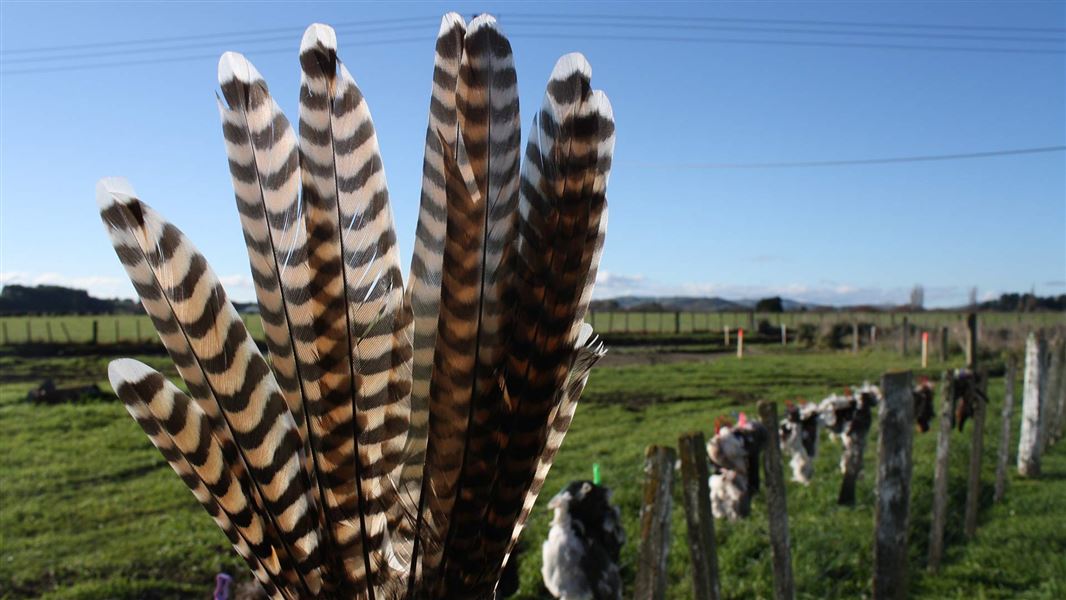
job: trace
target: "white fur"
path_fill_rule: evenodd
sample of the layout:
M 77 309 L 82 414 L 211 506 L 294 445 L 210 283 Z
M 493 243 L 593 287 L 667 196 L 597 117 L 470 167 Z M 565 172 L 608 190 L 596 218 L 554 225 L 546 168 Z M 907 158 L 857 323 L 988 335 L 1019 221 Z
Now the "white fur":
M 592 598 L 592 591 L 585 575 L 580 566 L 585 550 L 581 541 L 573 533 L 569 511 L 569 498 L 562 502 L 553 502 L 554 514 L 548 536 L 542 547 L 542 577 L 545 585 L 552 596 L 566 600 L 583 600 Z
M 743 501 L 747 488 L 747 477 L 735 471 L 725 470 L 720 473 L 711 476 L 709 481 L 711 493 L 712 511 L 715 518 L 726 518 L 734 521 L 740 519 L 740 506 Z

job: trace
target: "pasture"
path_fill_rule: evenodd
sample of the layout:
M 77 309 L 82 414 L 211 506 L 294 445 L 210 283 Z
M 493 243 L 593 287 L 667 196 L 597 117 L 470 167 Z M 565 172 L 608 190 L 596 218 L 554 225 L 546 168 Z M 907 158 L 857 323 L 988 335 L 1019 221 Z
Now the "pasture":
M 106 397 L 79 404 L 39 406 L 25 402 L 25 393 L 47 375 L 62 385 L 96 383 L 106 389 L 106 356 L 25 359 L 6 351 L 0 358 L 0 590 L 3 598 L 206 598 L 220 570 L 249 577 L 224 538 L 116 400 Z M 898 352 L 867 348 L 857 354 L 763 344 L 739 361 L 714 337 L 688 345 L 616 347 L 593 373 L 573 425 L 523 538 L 520 599 L 546 598 L 540 582 L 540 546 L 548 530 L 547 500 L 570 480 L 591 478 L 592 463 L 600 463 L 604 483 L 613 489 L 629 539 L 621 560 L 628 598 L 635 573 L 644 448 L 649 444 L 676 445 L 680 433 L 699 429 L 709 433 L 716 415 L 754 410 L 757 400 L 819 400 L 831 391 L 877 379 L 885 370 L 908 368 L 934 376 L 946 367 L 963 364 L 961 354 L 920 371 L 916 354 L 902 358 Z M 935 432 L 915 436 L 910 543 L 911 592 L 915 598 L 1066 598 L 1066 530 L 1061 521 L 1066 505 L 1066 444 L 1052 445 L 1044 459 L 1044 478 L 1030 482 L 1012 477 L 1004 503 L 991 504 L 995 452 L 1004 387 L 1001 356 L 982 357 L 992 371 L 977 540 L 963 541 L 962 516 L 970 429 L 953 434 L 945 562 L 941 574 L 931 575 L 924 571 L 930 516 Z M 868 452 L 855 508 L 839 508 L 835 502 L 841 476 L 837 468 L 840 446 L 823 439 L 811 488 L 788 483 L 788 502 L 795 578 L 800 598 L 865 597 L 870 590 L 876 450 Z M 759 494 L 749 521 L 716 523 L 723 592 L 726 598 L 761 598 L 771 596 L 771 570 L 764 496 Z M 668 598 L 692 597 L 680 491 L 675 487 Z M 176 379 L 166 356 L 154 355 L 140 358 Z M 1015 409 L 1014 443 L 1020 410 Z

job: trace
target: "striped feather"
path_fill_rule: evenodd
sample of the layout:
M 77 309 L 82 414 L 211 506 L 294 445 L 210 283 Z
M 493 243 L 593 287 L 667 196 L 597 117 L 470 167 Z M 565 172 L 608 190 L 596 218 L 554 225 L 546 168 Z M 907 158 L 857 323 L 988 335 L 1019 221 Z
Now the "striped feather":
M 208 264 L 177 228 L 163 220 L 122 182 L 115 186 L 105 179 L 97 188 L 102 217 L 113 234 L 127 234 L 137 247 L 122 249 L 140 253 L 162 297 L 173 312 L 174 319 L 202 370 L 245 469 L 288 554 L 293 557 L 302 588 L 313 594 L 322 589 L 321 561 L 317 531 L 317 509 L 309 489 L 299 432 L 273 376 Z
M 446 169 L 448 184 L 448 225 L 434 386 L 445 372 L 451 384 L 452 397 L 438 397 L 435 387 L 430 403 L 442 402 L 453 408 L 467 404 L 467 421 L 458 457 L 462 468 L 455 474 L 430 471 L 437 485 L 439 475 L 449 475 L 441 488 L 448 489 L 455 476 L 455 503 L 450 512 L 445 547 L 445 586 L 450 592 L 461 593 L 483 572 L 480 532 L 499 456 L 499 430 L 504 412 L 500 373 L 509 314 L 504 308 L 504 293 L 509 280 L 508 252 L 514 241 L 516 208 L 518 201 L 520 124 L 516 76 L 510 44 L 497 28 L 495 19 L 484 14 L 471 21 L 465 37 L 456 95 L 461 144 L 459 150 L 462 160 Z M 465 195 L 453 193 L 452 181 L 462 178 L 477 191 L 476 205 L 465 206 Z M 472 344 L 464 349 L 441 343 L 442 338 L 461 338 L 464 329 Z M 464 163 L 469 163 L 469 174 L 456 172 Z M 437 441 L 431 430 L 430 447 Z
M 295 598 L 285 581 L 279 578 L 280 558 L 249 498 L 246 478 L 234 477 L 219 443 L 211 434 L 211 429 L 207 415 L 158 373 L 140 362 L 128 358 L 110 362 L 108 371 L 111 384 L 130 414 L 231 542 L 238 553 L 249 565 L 254 575 L 271 598 Z M 172 418 L 160 420 L 149 407 L 165 407 Z M 182 448 L 192 448 L 190 455 L 198 462 L 194 465 L 186 458 Z M 238 527 L 233 518 L 243 524 Z
M 374 597 L 373 588 L 393 577 L 392 571 L 401 569 L 387 533 L 390 509 L 401 499 L 393 476 L 402 463 L 410 412 L 410 348 L 404 339 L 408 322 L 402 303 L 402 283 L 386 183 L 375 132 L 367 104 L 347 69 L 337 58 L 335 32 L 324 25 L 313 25 L 306 31 L 301 49 L 302 80 L 300 114 L 301 161 L 310 265 L 316 272 L 317 301 L 320 316 L 318 330 L 324 346 L 322 354 L 333 358 L 330 394 L 339 402 L 346 392 L 354 414 L 356 503 L 346 502 L 339 510 L 360 520 L 361 542 L 347 534 L 337 543 L 362 548 L 363 566 L 353 557 L 344 557 L 353 583 Z
M 439 315 L 446 217 L 445 170 L 443 160 L 443 147 L 454 148 L 457 137 L 457 119 L 455 101 L 455 92 L 466 27 L 461 15 L 449 13 L 442 18 L 436 42 L 431 96 L 424 157 L 420 207 L 408 284 L 405 293 L 405 303 L 414 319 L 411 334 L 412 347 L 411 416 L 407 452 L 408 460 L 399 482 L 402 489 L 417 499 L 416 521 L 409 530 L 402 528 L 397 532 L 401 538 L 412 542 L 410 564 L 411 582 L 408 593 L 413 593 L 420 571 L 419 553 L 425 542 L 440 538 L 433 531 L 433 524 L 423 524 L 425 498 L 423 480 L 429 424 L 429 399 Z
M 501 565 L 537 471 L 537 462 L 547 444 L 552 410 L 556 410 L 572 361 L 580 323 L 581 305 L 590 281 L 606 199 L 598 187 L 601 147 L 613 140 L 613 121 L 604 95 L 590 92 L 590 66 L 580 54 L 569 54 L 560 59 L 553 72 L 527 148 L 522 168 L 517 248 L 513 283 L 514 326 L 506 357 L 506 387 L 514 408 L 506 428 L 507 438 L 483 535 L 489 564 Z
M 539 494 L 546 480 L 555 457 L 562 444 L 572 422 L 581 395 L 587 382 L 591 369 L 606 353 L 606 349 L 599 337 L 594 335 L 591 325 L 582 322 L 577 341 L 577 351 L 567 376 L 566 382 L 560 392 L 560 398 L 548 418 L 550 427 L 544 448 L 538 458 L 534 479 L 526 495 L 518 521 L 514 529 L 505 559 L 505 564 L 517 542 Z

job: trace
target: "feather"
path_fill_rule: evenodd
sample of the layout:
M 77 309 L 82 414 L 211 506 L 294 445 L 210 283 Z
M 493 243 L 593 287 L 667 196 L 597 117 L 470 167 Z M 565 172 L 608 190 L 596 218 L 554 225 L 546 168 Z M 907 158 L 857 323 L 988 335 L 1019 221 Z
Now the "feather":
M 580 54 L 569 54 L 559 60 L 548 84 L 544 102 L 534 124 L 522 168 L 517 248 L 512 289 L 515 317 L 506 357 L 506 390 L 513 408 L 505 428 L 507 440 L 484 529 L 487 560 L 494 568 L 502 564 L 550 431 L 549 417 L 557 405 L 572 361 L 586 293 L 590 294 L 592 263 L 599 254 L 600 222 L 607 200 L 597 181 L 606 182 L 607 172 L 600 173 L 600 165 L 608 165 L 614 130 L 612 113 L 604 95 L 590 92 L 590 66 Z
M 443 558 L 448 578 L 464 589 L 459 581 L 472 565 L 479 565 L 479 536 L 498 456 L 497 434 L 502 406 L 499 368 L 502 358 L 507 321 L 502 302 L 508 276 L 506 252 L 513 242 L 519 166 L 519 117 L 515 73 L 509 44 L 496 28 L 495 20 L 486 15 L 474 19 L 467 30 L 456 92 L 456 102 L 460 132 L 455 155 L 442 139 L 446 183 L 447 221 L 439 324 L 430 399 L 430 437 L 425 472 L 431 477 L 429 513 L 440 527 L 433 532 L 445 542 L 427 547 L 423 569 L 431 575 Z
M 180 231 L 139 200 L 127 183 L 104 180 L 98 186 L 98 199 L 102 216 L 122 259 L 147 267 L 156 288 L 172 311 L 176 325 L 184 335 L 216 401 L 218 411 L 226 425 L 263 506 L 282 539 L 286 552 L 293 557 L 301 586 L 312 594 L 320 591 L 322 578 L 317 530 L 317 508 L 311 496 L 298 429 L 270 371 L 210 267 Z M 123 256 L 125 252 L 140 253 L 139 262 Z
M 151 379 L 150 386 L 160 393 L 165 390 L 156 383 L 163 377 L 140 363 L 127 359 L 120 359 L 109 363 L 109 378 L 114 391 L 124 403 L 127 411 L 143 430 L 151 442 L 160 452 L 230 541 L 236 551 L 248 564 L 257 580 L 272 600 L 284 598 L 259 556 L 255 553 L 242 533 L 215 499 L 202 479 L 176 446 L 174 440 L 148 409 L 147 402 L 141 395 L 147 380 Z
M 422 524 L 424 506 L 422 490 L 429 422 L 428 406 L 439 315 L 444 242 L 446 225 L 446 199 L 443 156 L 443 147 L 454 148 L 457 135 L 455 92 L 466 27 L 461 15 L 449 13 L 442 18 L 436 42 L 431 96 L 424 157 L 420 207 L 408 284 L 405 294 L 405 307 L 410 311 L 413 321 L 411 332 L 412 351 L 411 414 L 406 453 L 408 459 L 401 474 L 400 489 L 416 499 L 416 522 L 406 531 L 402 526 L 398 533 L 406 540 L 411 540 L 411 569 L 417 571 L 420 562 L 417 558 L 424 537 L 431 528 Z M 412 593 L 419 573 L 411 572 Z
M 397 566 L 388 533 L 389 509 L 400 501 L 393 472 L 402 465 L 410 412 L 410 347 L 406 339 L 408 322 L 402 303 L 402 285 L 386 182 L 372 121 L 366 102 L 347 69 L 337 57 L 335 32 L 326 26 L 315 24 L 306 31 L 301 49 L 302 81 L 300 111 L 300 142 L 310 264 L 316 273 L 317 303 L 320 307 L 319 334 L 324 346 L 321 353 L 332 358 L 331 396 L 339 400 L 347 394 L 355 421 L 355 498 L 338 507 L 345 516 L 359 521 L 360 537 L 349 527 L 337 543 L 362 550 L 363 563 L 360 567 L 357 555 L 344 557 L 352 581 L 360 590 L 369 586 L 369 597 L 374 598 L 373 588 L 389 579 Z
M 525 524 L 535 505 L 536 500 L 545 483 L 556 454 L 560 448 L 572 422 L 581 395 L 587 382 L 592 367 L 608 352 L 599 337 L 594 335 L 591 325 L 582 322 L 577 341 L 578 348 L 564 386 L 560 392 L 561 396 L 548 418 L 550 428 L 543 450 L 538 458 L 534 479 L 524 499 L 521 512 L 511 537 L 511 541 L 505 556 L 505 564 L 509 559 L 519 539 Z
M 247 477 L 235 477 L 220 444 L 211 434 L 212 429 L 206 414 L 160 374 L 139 362 L 129 359 L 119 359 L 110 363 L 108 371 L 111 384 L 131 415 L 227 536 L 237 551 L 248 563 L 257 579 L 271 597 L 283 597 L 274 582 L 281 570 L 280 557 L 249 497 Z M 186 457 L 186 452 L 198 463 L 192 464 Z M 247 524 L 238 528 L 233 519 Z M 278 580 L 284 591 L 286 581 Z

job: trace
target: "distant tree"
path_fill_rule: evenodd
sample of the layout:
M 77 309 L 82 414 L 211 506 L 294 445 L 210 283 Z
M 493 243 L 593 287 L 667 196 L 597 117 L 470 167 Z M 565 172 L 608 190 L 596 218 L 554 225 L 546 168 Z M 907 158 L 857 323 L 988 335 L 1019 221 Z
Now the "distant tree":
M 6 285 L 0 292 L 0 313 L 8 314 L 31 313 L 95 313 L 112 312 L 113 302 L 92 297 L 84 290 L 49 285 L 33 286 Z
M 758 312 L 779 313 L 784 312 L 784 308 L 782 298 L 778 296 L 760 299 L 756 304 L 755 311 Z

